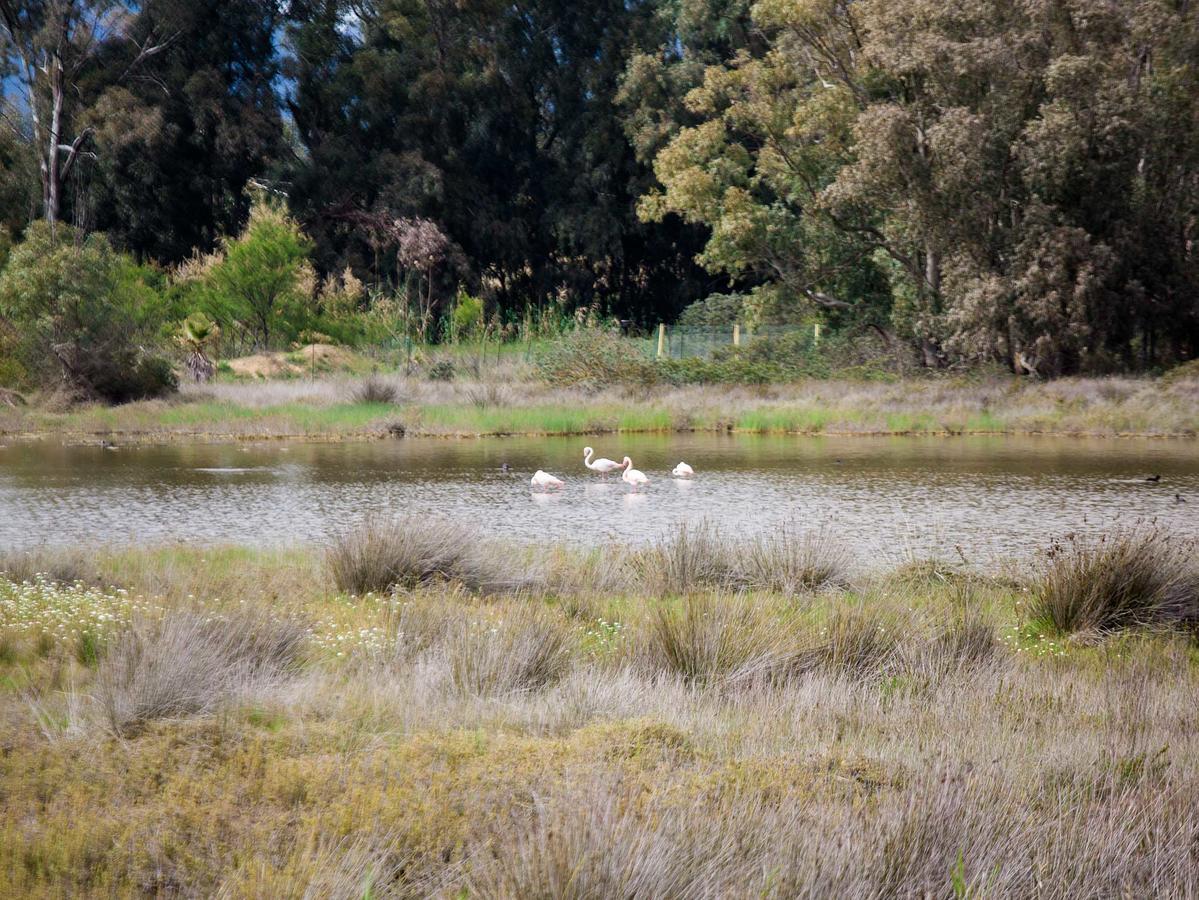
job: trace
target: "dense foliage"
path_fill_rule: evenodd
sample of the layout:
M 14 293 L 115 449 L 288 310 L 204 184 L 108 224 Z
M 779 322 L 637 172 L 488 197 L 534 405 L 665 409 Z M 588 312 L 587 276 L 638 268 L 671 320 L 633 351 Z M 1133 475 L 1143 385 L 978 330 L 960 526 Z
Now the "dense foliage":
M 718 324 L 802 323 L 912 351 L 929 367 L 994 361 L 1037 376 L 1157 368 L 1194 357 L 1199 341 L 1199 18 L 1190 0 L 978 0 L 950 5 L 929 0 L 524 0 L 219 0 L 201 5 L 183 0 L 1 0 L 0 39 L 5 128 L 0 134 L 0 223 L 19 240 L 31 219 L 71 223 L 83 235 L 102 231 L 116 251 L 181 272 L 166 291 L 173 324 L 202 311 L 238 346 L 284 346 L 307 332 L 346 341 L 471 337 L 601 318 Z M 247 227 L 254 195 L 286 197 L 287 209 L 262 205 Z
M 0 318 L 14 326 L 6 329 L 3 347 L 7 361 L 6 378 L 18 384 L 60 384 L 68 393 L 87 398 L 118 402 L 160 395 L 174 389 L 175 381 L 167 361 L 143 349 L 160 328 L 164 311 L 154 283 L 156 274 L 123 253 L 115 252 L 102 235 L 92 235 L 74 242 L 69 227 L 61 224 L 55 237 L 47 224 L 39 222 L 30 227 L 25 241 L 13 251 L 0 278 Z
M 646 196 L 641 212 L 653 220 L 674 212 L 711 229 L 702 260 L 712 269 L 760 278 L 760 291 L 868 322 L 919 343 L 930 365 L 956 359 L 1004 359 L 1013 369 L 1047 375 L 1145 364 L 1194 355 L 1199 332 L 1195 209 L 1199 196 L 1199 20 L 1189 3 L 1152 0 L 1117 5 L 1090 0 L 946 4 L 929 0 L 759 0 L 750 12 L 758 44 L 708 67 L 683 102 L 690 120 L 654 158 L 663 189 Z

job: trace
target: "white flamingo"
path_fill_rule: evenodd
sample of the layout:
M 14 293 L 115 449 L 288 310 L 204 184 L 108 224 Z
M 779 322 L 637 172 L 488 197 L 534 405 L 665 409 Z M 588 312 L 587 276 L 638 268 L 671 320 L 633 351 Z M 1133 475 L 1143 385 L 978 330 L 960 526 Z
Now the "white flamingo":
M 649 480 L 643 472 L 632 468 L 632 462 L 630 457 L 626 456 L 623 461 L 624 471 L 622 475 L 622 480 L 631 485 L 636 489 L 642 485 L 648 484 Z
M 684 462 L 679 462 L 672 471 L 672 475 L 676 478 L 689 478 L 694 475 L 694 471 L 691 466 Z
M 593 460 L 591 458 L 594 452 L 592 447 L 584 447 L 584 464 L 591 470 L 599 473 L 606 479 L 609 474 L 622 468 L 624 464 L 605 458 L 601 458 Z
M 544 489 L 562 487 L 565 483 L 560 479 L 542 470 L 537 470 L 530 480 L 531 487 Z

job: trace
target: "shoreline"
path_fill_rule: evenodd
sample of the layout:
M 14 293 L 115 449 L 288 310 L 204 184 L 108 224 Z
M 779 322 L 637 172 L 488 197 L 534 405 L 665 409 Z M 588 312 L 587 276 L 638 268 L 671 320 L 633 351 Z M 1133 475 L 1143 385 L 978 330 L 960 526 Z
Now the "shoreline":
M 995 436 L 1042 436 L 1096 438 L 1196 438 L 1199 434 L 1199 379 L 1071 379 L 1034 383 L 1010 379 L 966 380 L 909 379 L 895 382 L 815 381 L 754 386 L 682 386 L 650 391 L 557 387 L 530 380 L 464 380 L 437 382 L 395 376 L 371 376 L 385 400 L 370 396 L 361 378 L 337 377 L 313 381 L 214 382 L 204 386 L 186 385 L 171 399 L 141 401 L 115 407 L 88 405 L 60 408 L 39 404 L 0 410 L 0 440 L 113 440 L 135 443 L 309 441 L 354 442 L 415 438 L 558 437 L 622 434 L 728 434 L 920 437 Z
M 465 441 L 512 438 L 554 438 L 623 435 L 725 434 L 735 436 L 890 438 L 964 438 L 987 437 L 1172 441 L 1196 441 L 1199 435 L 1193 432 L 1163 432 L 1011 429 L 1007 430 L 890 430 L 846 429 L 794 430 L 690 427 L 686 428 L 637 429 L 618 428 L 562 431 L 516 431 L 454 432 L 411 430 L 400 436 L 383 431 L 355 432 L 268 432 L 173 431 L 159 432 L 121 429 L 80 431 L 50 429 L 18 431 L 0 430 L 0 440 L 27 443 L 55 440 L 76 443 L 90 440 L 117 439 L 131 445 L 194 443 L 364 443 L 407 440 Z

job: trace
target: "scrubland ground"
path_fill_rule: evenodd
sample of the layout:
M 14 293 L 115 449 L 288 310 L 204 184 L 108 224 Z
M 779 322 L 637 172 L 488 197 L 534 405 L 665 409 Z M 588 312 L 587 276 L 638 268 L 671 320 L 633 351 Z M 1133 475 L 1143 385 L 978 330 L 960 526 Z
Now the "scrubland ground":
M 828 535 L 784 532 L 743 544 L 705 527 L 682 528 L 637 553 L 517 550 L 489 546 L 453 524 L 373 521 L 325 549 L 176 548 L 146 551 L 8 553 L 0 566 L 0 864 L 2 896 L 112 895 L 266 897 L 1192 896 L 1199 892 L 1199 653 L 1191 636 L 1197 595 L 1192 549 L 1150 531 L 1057 546 L 1017 575 L 983 577 L 927 562 L 889 573 L 863 573 Z
M 57 409 L 47 402 L 0 409 L 0 434 L 109 435 L 132 439 L 295 437 L 338 439 L 418 435 L 575 434 L 624 431 L 727 430 L 754 432 L 903 434 L 1018 433 L 1193 435 L 1199 432 L 1199 377 L 1063 379 L 1047 383 L 1006 377 L 911 378 L 889 381 L 816 380 L 755 386 L 703 385 L 660 385 L 556 386 L 531 378 L 521 363 L 507 361 L 495 368 L 447 382 L 395 375 L 339 376 L 267 381 L 219 381 L 205 386 L 186 385 L 177 397 L 109 407 L 90 405 Z

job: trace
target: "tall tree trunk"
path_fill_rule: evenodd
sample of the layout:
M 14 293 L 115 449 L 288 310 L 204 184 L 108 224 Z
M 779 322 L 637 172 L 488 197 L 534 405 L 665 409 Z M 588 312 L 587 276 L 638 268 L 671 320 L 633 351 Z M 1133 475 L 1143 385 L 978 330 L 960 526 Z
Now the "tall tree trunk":
M 939 252 L 928 245 L 925 256 L 925 279 L 931 300 L 935 301 L 940 294 L 941 276 Z
M 45 187 L 45 218 L 53 230 L 59 218 L 61 187 L 59 148 L 64 95 L 64 82 L 62 61 L 55 53 L 50 60 L 51 116 L 46 151 L 47 173 Z

